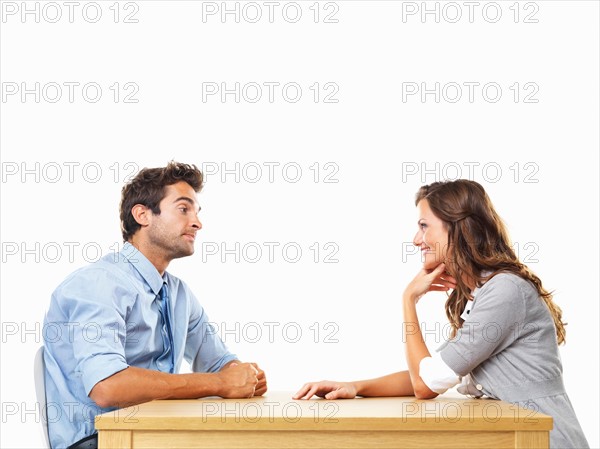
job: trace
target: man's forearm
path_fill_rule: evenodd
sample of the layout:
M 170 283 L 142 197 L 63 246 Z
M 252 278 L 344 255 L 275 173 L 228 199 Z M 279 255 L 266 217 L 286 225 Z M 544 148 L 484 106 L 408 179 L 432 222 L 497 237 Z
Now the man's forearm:
M 218 375 L 209 373 L 177 374 L 170 374 L 152 370 L 134 367 L 129 367 L 97 383 L 90 392 L 90 398 L 102 408 L 111 407 L 124 407 L 158 399 L 177 399 L 196 398 L 215 395 L 220 395 L 222 384 Z

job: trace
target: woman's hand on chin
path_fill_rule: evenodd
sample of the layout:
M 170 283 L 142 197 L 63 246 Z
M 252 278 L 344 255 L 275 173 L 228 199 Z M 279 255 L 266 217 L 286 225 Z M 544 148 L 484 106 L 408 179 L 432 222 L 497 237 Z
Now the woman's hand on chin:
M 411 301 L 418 302 L 421 297 L 426 293 L 432 291 L 447 291 L 456 287 L 456 280 L 450 275 L 444 272 L 446 267 L 444 263 L 442 263 L 432 270 L 421 269 L 414 279 L 409 283 L 404 292 L 404 298 Z

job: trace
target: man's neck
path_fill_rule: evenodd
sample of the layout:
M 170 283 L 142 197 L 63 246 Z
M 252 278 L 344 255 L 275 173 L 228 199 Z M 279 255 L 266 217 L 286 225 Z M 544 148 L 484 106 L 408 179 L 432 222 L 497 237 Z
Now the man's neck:
M 162 277 L 167 268 L 169 264 L 170 260 L 165 259 L 164 254 L 157 250 L 140 238 L 136 238 L 136 235 L 129 240 L 129 243 L 133 246 L 145 256 L 152 264 L 157 270 Z

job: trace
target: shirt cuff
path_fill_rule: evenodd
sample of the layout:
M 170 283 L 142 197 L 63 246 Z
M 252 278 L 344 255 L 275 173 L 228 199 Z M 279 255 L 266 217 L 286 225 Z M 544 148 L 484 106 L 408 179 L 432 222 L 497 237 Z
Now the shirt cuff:
M 438 353 L 437 353 L 430 357 L 426 357 L 421 360 L 419 368 L 420 377 L 430 390 L 436 393 L 441 394 L 445 393 L 448 389 L 455 386 L 461 382 L 461 377 L 456 374 L 453 370 L 449 368 Z
M 228 355 L 222 358 L 213 370 L 209 371 L 212 372 L 218 372 L 227 364 L 238 359 L 237 355 L 233 354 L 228 354 Z
M 98 355 L 88 359 L 83 365 L 82 374 L 82 379 L 86 393 L 88 396 L 95 385 L 99 382 L 129 367 L 129 365 L 120 357 L 110 357 Z
M 458 386 L 457 391 L 461 394 L 471 397 L 475 398 L 479 398 L 483 396 L 483 392 L 482 391 L 483 387 L 479 384 L 476 385 L 474 384 L 470 374 L 465 375 L 467 376 L 462 377 L 461 385 Z

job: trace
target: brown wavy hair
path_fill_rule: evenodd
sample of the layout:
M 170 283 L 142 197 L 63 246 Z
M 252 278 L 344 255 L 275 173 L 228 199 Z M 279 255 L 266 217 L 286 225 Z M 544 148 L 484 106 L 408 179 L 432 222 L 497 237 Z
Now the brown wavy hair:
M 448 273 L 456 279 L 457 285 L 448 298 L 445 305 L 446 314 L 452 327 L 452 336 L 456 335 L 457 330 L 462 327 L 464 320 L 460 317 L 469 299 L 472 298 L 470 288 L 463 282 L 463 275 L 472 280 L 479 287 L 494 276 L 502 272 L 512 273 L 530 282 L 536 289 L 540 297 L 547 305 L 553 318 L 559 344 L 565 343 L 565 325 L 562 321 L 562 310 L 553 302 L 553 295 L 543 287 L 540 279 L 524 264 L 519 260 L 514 251 L 505 225 L 495 210 L 490 199 L 481 185 L 473 181 L 460 179 L 453 181 L 436 182 L 421 187 L 417 193 L 415 204 L 425 199 L 435 216 L 442 220 L 448 233 L 448 244 L 446 259 Z
M 203 188 L 203 173 L 194 165 L 170 161 L 166 167 L 152 168 L 144 168 L 129 182 L 122 189 L 120 207 L 121 230 L 124 242 L 128 242 L 141 226 L 134 218 L 130 210 L 137 204 L 143 205 L 152 210 L 153 214 L 157 215 L 161 212 L 159 204 L 165 196 L 167 186 L 175 184 L 181 181 L 188 183 L 197 193 Z

